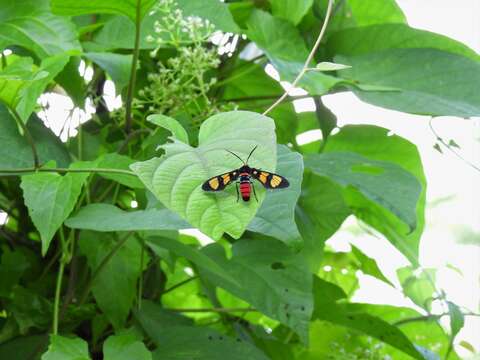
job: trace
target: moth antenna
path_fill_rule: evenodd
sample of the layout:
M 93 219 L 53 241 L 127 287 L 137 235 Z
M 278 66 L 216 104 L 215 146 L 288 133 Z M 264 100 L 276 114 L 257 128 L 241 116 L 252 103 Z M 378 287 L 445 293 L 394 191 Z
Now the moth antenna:
M 245 164 L 247 164 L 250 157 L 256 149 L 258 146 L 257 144 L 251 151 L 248 156 L 246 161 Z
M 236 157 L 244 164 L 246 164 L 238 155 L 226 149 L 225 150 Z

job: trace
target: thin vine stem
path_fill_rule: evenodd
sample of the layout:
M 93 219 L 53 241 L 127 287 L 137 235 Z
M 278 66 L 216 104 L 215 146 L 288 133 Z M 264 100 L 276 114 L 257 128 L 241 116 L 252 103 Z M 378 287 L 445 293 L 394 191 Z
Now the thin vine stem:
M 471 162 L 464 158 L 447 143 L 440 137 L 434 128 L 432 122 L 434 118 L 432 117 L 429 121 L 429 126 L 437 141 L 438 141 L 458 158 L 477 171 L 480 172 L 480 168 Z
M 295 87 L 307 71 L 310 63 L 313 59 L 316 52 L 317 51 L 326 30 L 332 10 L 333 0 L 329 0 L 324 22 L 314 45 L 306 60 L 304 65 L 302 69 L 290 86 Z M 282 102 L 288 95 L 288 91 L 285 91 L 282 96 L 275 101 L 268 109 L 263 112 L 263 115 L 266 115 Z
M 14 176 L 19 174 L 41 172 L 67 173 L 114 173 L 118 174 L 136 176 L 134 173 L 128 170 L 117 169 L 107 168 L 85 168 L 81 169 L 59 168 L 38 168 L 32 167 L 30 168 L 6 169 L 0 169 L 0 176 L 6 176 L 10 175 Z
M 190 277 L 174 285 L 173 285 L 169 288 L 164 290 L 161 295 L 163 295 L 176 289 L 190 282 L 199 278 L 198 276 L 192 276 L 194 277 Z
M 15 109 L 11 109 L 11 113 L 12 113 L 15 120 L 22 130 L 26 139 L 29 144 L 31 148 L 33 159 L 33 163 L 34 169 L 36 169 L 40 167 L 40 162 L 38 153 L 33 137 L 18 113 Z
M 135 25 L 135 40 L 134 45 L 132 62 L 131 66 L 130 79 L 128 86 L 127 92 L 125 120 L 125 131 L 128 135 L 130 133 L 132 126 L 132 106 L 133 96 L 136 80 L 137 64 L 139 56 L 140 48 L 140 40 L 141 18 L 140 14 L 141 10 L 141 0 L 137 0 L 136 12 Z

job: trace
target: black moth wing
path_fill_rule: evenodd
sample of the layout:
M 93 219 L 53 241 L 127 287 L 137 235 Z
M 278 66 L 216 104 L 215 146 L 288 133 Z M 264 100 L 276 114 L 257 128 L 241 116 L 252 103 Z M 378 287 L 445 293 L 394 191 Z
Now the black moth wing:
M 205 191 L 220 191 L 225 189 L 225 187 L 234 181 L 236 181 L 239 175 L 239 174 L 238 170 L 234 170 L 236 171 L 233 171 L 218 175 L 213 177 L 209 179 L 203 183 L 202 188 Z
M 265 188 L 270 189 L 274 189 L 285 188 L 289 186 L 288 180 L 284 177 L 280 175 L 266 171 L 252 168 L 251 172 L 251 176 L 258 180 Z

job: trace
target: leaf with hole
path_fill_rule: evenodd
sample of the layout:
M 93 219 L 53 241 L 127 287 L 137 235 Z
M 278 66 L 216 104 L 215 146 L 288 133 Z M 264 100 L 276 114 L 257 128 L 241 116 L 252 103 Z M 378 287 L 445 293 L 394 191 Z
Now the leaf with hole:
M 166 151 L 164 156 L 131 165 L 132 170 L 136 173 L 145 185 L 166 207 L 177 213 L 202 232 L 218 241 L 225 232 L 235 238 L 240 237 L 253 217 L 264 199 L 265 192 L 262 188 L 257 189 L 258 203 L 253 199 L 249 202 L 238 202 L 234 183 L 221 192 L 205 192 L 201 187 L 206 180 L 212 177 L 238 168 L 242 165 L 238 159 L 225 150 L 233 151 L 244 159 L 256 145 L 257 149 L 250 160 L 250 166 L 268 171 L 274 172 L 276 163 L 276 143 L 273 119 L 254 113 L 243 111 L 235 111 L 215 115 L 206 120 L 201 126 L 199 134 L 199 146 L 195 148 L 177 140 L 161 146 Z
M 226 258 L 223 248 L 217 244 L 210 244 L 201 251 L 221 266 L 228 275 L 236 279 L 237 284 L 225 281 L 221 278 L 214 276 L 210 273 L 200 272 L 206 275 L 212 283 L 223 288 L 238 297 L 246 301 L 266 315 L 281 322 L 296 332 L 305 344 L 308 340 L 308 325 L 313 307 L 312 284 L 312 277 L 307 265 L 301 256 L 296 255 L 287 247 L 279 241 L 269 238 L 260 238 L 253 240 L 242 239 L 233 245 L 233 254 L 230 260 Z

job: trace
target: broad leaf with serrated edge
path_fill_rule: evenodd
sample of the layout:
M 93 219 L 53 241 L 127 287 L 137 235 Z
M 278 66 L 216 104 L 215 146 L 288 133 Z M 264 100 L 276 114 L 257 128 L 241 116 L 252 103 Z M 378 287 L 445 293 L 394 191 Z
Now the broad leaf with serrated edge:
M 135 336 L 127 333 L 128 334 L 113 335 L 106 339 L 104 343 L 103 348 L 104 360 L 151 360 L 152 358 L 151 352 L 147 349 L 144 343 L 135 338 Z
M 235 183 L 220 192 L 206 192 L 201 188 L 203 183 L 211 177 L 235 170 L 242 165 L 239 159 L 228 153 L 227 149 L 245 159 L 253 148 L 258 147 L 248 162 L 250 166 L 268 171 L 275 171 L 276 149 L 274 123 L 270 118 L 252 112 L 240 111 L 233 111 L 212 116 L 202 124 L 199 134 L 199 146 L 195 148 L 177 140 L 161 146 L 166 152 L 164 156 L 143 162 L 134 163 L 131 167 L 150 191 L 166 206 L 183 217 L 192 225 L 210 237 L 218 240 L 225 232 L 235 238 L 240 237 L 262 203 L 265 193 L 262 188 L 257 190 L 258 203 L 253 197 L 250 202 L 237 201 Z
M 42 243 L 42 255 L 45 255 L 48 250 L 51 241 L 55 233 L 72 211 L 81 192 L 82 186 L 90 173 L 69 173 L 63 176 L 57 173 L 51 172 L 38 172 L 38 173 L 22 176 L 21 185 L 26 206 L 29 210 L 29 214 L 34 224 L 39 231 Z M 73 163 L 70 168 L 77 168 L 83 165 L 80 163 Z
M 73 338 L 66 337 L 58 335 L 50 335 L 50 344 L 46 353 L 43 354 L 41 360 L 91 360 L 88 352 L 88 346 L 87 342 L 82 339 L 77 337 Z

